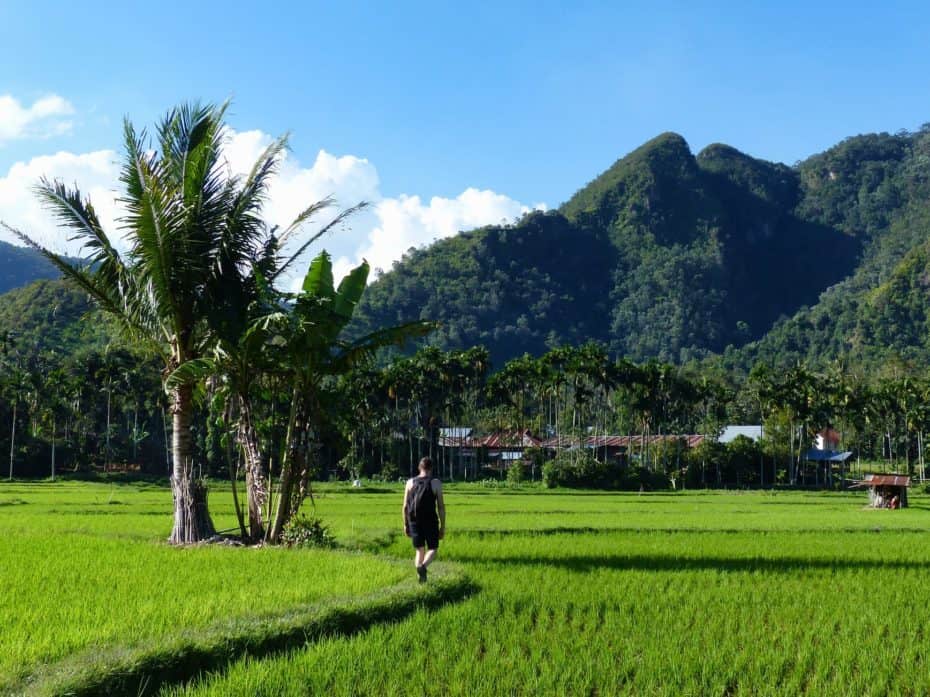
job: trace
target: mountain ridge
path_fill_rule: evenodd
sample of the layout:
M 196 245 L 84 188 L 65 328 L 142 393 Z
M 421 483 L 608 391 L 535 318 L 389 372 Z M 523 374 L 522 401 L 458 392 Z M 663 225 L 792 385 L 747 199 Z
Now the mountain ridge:
M 370 328 L 382 321 L 436 318 L 448 325 L 435 341 L 446 348 L 464 348 L 467 343 L 489 343 L 496 364 L 524 352 L 539 354 L 556 343 L 572 342 L 583 336 L 604 342 L 616 355 L 683 362 L 760 340 L 778 319 L 816 302 L 822 291 L 851 274 L 869 236 L 825 221 L 825 216 L 802 212 L 807 193 L 805 170 L 757 159 L 723 144 L 711 144 L 695 156 L 682 136 L 665 132 L 619 159 L 550 214 L 531 214 L 512 226 L 490 226 L 463 234 L 495 240 L 496 254 L 472 255 L 444 240 L 411 254 L 374 282 L 359 308 L 362 328 Z M 548 265 L 559 265 L 569 246 L 587 245 L 588 270 L 576 258 L 568 267 L 581 268 L 573 283 L 567 277 L 553 289 L 565 303 L 578 309 L 574 321 L 563 311 L 563 324 L 537 328 L 518 298 L 534 292 L 526 286 L 537 271 L 551 277 L 551 268 L 525 258 L 519 250 L 541 246 L 550 244 Z M 477 310 L 481 293 L 458 294 L 452 289 L 482 287 L 463 271 L 481 278 L 493 307 L 514 307 L 512 313 Z M 541 215 L 557 216 L 561 237 L 544 239 L 537 235 Z M 515 273 L 526 275 L 525 283 L 486 281 Z M 409 302 L 391 287 L 413 288 L 418 301 Z M 437 258 L 445 258 L 441 270 L 431 268 Z M 510 255 L 498 242 L 511 239 Z

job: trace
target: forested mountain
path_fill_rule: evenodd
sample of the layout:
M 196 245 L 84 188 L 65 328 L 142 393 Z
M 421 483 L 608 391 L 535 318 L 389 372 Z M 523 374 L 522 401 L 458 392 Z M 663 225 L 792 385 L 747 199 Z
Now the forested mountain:
M 887 227 L 906 192 L 888 191 L 884 183 L 894 164 L 911 157 L 913 136 L 866 136 L 858 149 L 842 143 L 843 156 L 821 155 L 794 167 L 757 160 L 725 145 L 710 145 L 695 157 L 682 137 L 670 133 L 659 136 L 623 158 L 582 189 L 556 211 L 531 213 L 513 225 L 484 227 L 412 252 L 374 283 L 359 309 L 367 328 L 385 322 L 427 317 L 442 320 L 444 327 L 434 340 L 448 349 L 487 344 L 496 365 L 523 351 L 538 355 L 553 345 L 594 338 L 605 343 L 613 353 L 639 360 L 652 358 L 680 363 L 762 338 L 777 320 L 815 303 L 825 290 L 853 273 L 865 247 Z M 835 160 L 845 165 L 841 173 L 830 169 Z M 856 207 L 847 208 L 850 195 Z
M 737 351 L 728 351 L 723 361 L 731 366 L 744 369 L 759 360 L 782 366 L 802 360 L 811 365 L 822 365 L 838 359 L 868 367 L 930 359 L 930 170 L 930 128 L 925 127 L 915 134 L 874 135 L 851 138 L 798 166 L 806 194 L 799 212 L 861 238 L 866 242 L 860 262 L 848 278 L 824 291 L 816 304 L 803 307 L 790 318 L 784 318 L 763 338 Z
M 723 366 L 745 372 L 755 362 L 824 364 L 842 357 L 872 365 L 892 359 L 930 360 L 930 239 L 930 127 L 915 132 L 856 136 L 791 167 L 755 159 L 725 145 L 713 144 L 694 156 L 681 136 L 665 133 L 622 158 L 556 210 L 530 213 L 511 225 L 482 227 L 413 251 L 372 284 L 360 305 L 355 332 L 418 318 L 440 319 L 442 327 L 429 341 L 450 350 L 487 345 L 495 367 L 524 352 L 539 355 L 556 345 L 601 341 L 615 356 L 681 362 L 720 355 Z M 55 284 L 42 284 L 0 299 L 0 328 L 18 327 L 30 318 L 44 317 L 29 330 L 38 340 L 51 329 L 49 313 L 75 314 L 83 299 Z M 0 243 L 0 289 L 37 276 L 54 276 L 54 270 L 32 252 Z M 73 343 L 82 331 L 73 326 L 60 336 L 48 336 L 51 345 Z
M 59 272 L 45 259 L 33 250 L 0 241 L 0 293 L 19 287 L 38 279 L 59 278 Z

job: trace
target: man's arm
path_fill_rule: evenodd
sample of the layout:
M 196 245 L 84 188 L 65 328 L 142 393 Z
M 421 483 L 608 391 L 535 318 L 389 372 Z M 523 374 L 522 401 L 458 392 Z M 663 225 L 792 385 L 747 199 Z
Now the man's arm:
M 402 513 L 404 534 L 409 537 L 410 536 L 409 529 L 409 524 L 406 513 L 407 509 L 407 502 L 410 489 L 410 483 L 409 479 L 405 485 L 405 487 L 402 508 Z
M 446 514 L 442 489 L 442 483 L 437 479 L 433 481 L 435 485 L 434 493 L 436 498 L 439 517 L 439 536 L 441 540 L 444 536 Z

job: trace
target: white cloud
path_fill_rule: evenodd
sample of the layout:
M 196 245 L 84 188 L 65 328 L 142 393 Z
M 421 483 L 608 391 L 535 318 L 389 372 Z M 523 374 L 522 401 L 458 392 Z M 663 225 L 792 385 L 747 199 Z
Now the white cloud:
M 70 132 L 72 122 L 64 118 L 74 113 L 74 108 L 68 101 L 54 94 L 37 99 L 31 106 L 25 106 L 18 100 L 10 95 L 0 95 L 0 144 L 9 141 L 26 138 L 45 138 Z
M 58 229 L 54 217 L 45 210 L 33 191 L 40 178 L 59 179 L 70 185 L 77 183 L 84 194 L 90 197 L 105 229 L 116 232 L 115 220 L 117 216 L 116 191 L 119 170 L 117 154 L 109 149 L 83 154 L 61 152 L 14 164 L 5 176 L 0 177 L 0 219 L 22 231 L 55 250 L 75 254 L 78 250 L 67 244 L 67 233 Z M 0 238 L 12 242 L 16 242 L 5 230 L 0 230 Z
M 348 222 L 317 243 L 315 250 L 326 248 L 333 257 L 337 279 L 365 258 L 373 268 L 387 270 L 408 250 L 480 225 L 510 222 L 531 208 L 494 191 L 469 188 L 453 198 L 433 197 L 426 202 L 416 195 L 383 198 L 377 169 L 368 160 L 350 155 L 336 156 L 321 149 L 310 167 L 305 167 L 289 152 L 281 163 L 279 173 L 270 186 L 265 215 L 269 223 L 285 226 L 309 204 L 331 195 L 338 206 L 323 214 L 303 232 L 304 240 L 341 209 L 366 200 L 372 207 L 350 218 Z M 59 178 L 69 184 L 76 183 L 90 197 L 106 229 L 116 234 L 115 220 L 119 215 L 116 199 L 118 186 L 118 155 L 109 149 L 80 155 L 64 152 L 15 164 L 0 181 L 0 218 L 60 251 L 77 252 L 64 246 L 65 234 L 57 229 L 31 190 L 40 177 Z M 244 175 L 272 140 L 266 133 L 256 131 L 230 132 L 225 152 L 231 174 Z M 285 283 L 292 287 L 299 283 L 300 269 Z M 54 104 L 42 107 L 53 111 Z M 539 203 L 533 208 L 546 208 Z
M 416 195 L 382 199 L 374 208 L 379 223 L 370 232 L 365 243 L 357 251 L 355 261 L 367 258 L 372 268 L 386 270 L 411 247 L 419 247 L 439 239 L 452 236 L 461 231 L 489 224 L 512 222 L 531 208 L 511 198 L 491 191 L 469 188 L 455 198 L 432 197 L 427 205 Z M 344 269 L 351 263 L 348 258 L 342 258 L 339 265 Z M 538 209 L 545 205 L 537 204 Z

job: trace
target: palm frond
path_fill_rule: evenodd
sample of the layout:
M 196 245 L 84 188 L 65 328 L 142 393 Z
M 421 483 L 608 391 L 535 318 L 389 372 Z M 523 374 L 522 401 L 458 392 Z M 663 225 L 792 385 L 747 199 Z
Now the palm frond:
M 342 223 L 351 216 L 369 207 L 369 203 L 363 201 L 356 205 L 342 211 L 332 220 L 308 239 L 287 259 L 283 263 L 279 264 L 277 271 L 269 280 L 274 281 L 279 277 L 296 261 L 303 255 L 310 246 L 338 225 Z
M 279 236 L 283 245 L 289 240 L 290 236 L 300 229 L 303 225 L 311 220 L 318 212 L 335 205 L 335 198 L 331 196 L 326 197 L 313 203 L 301 212 L 285 229 Z
M 212 358 L 198 358 L 184 362 L 176 368 L 165 378 L 164 385 L 166 392 L 170 392 L 173 389 L 185 385 L 194 384 L 216 372 L 217 368 L 217 362 Z
M 287 146 L 287 136 L 283 136 L 270 144 L 255 163 L 248 176 L 232 197 L 220 239 L 219 274 L 236 274 L 239 268 L 248 262 L 259 263 L 268 257 L 268 243 L 275 236 L 273 231 L 269 232 L 260 215 L 261 209 L 266 199 L 270 179 L 276 174 L 280 159 Z
M 153 313 L 161 317 L 170 317 L 174 328 L 184 325 L 191 308 L 191 299 L 185 296 L 186 286 L 176 280 L 182 273 L 183 257 L 190 256 L 177 238 L 181 236 L 183 228 L 183 211 L 169 189 L 170 178 L 166 173 L 166 164 L 153 153 L 146 152 L 146 131 L 137 134 L 127 119 L 124 125 L 126 156 L 121 175 L 126 192 L 121 201 L 127 210 L 122 225 L 129 233 L 130 249 L 129 254 L 139 286 L 147 289 L 147 296 L 157 308 Z

